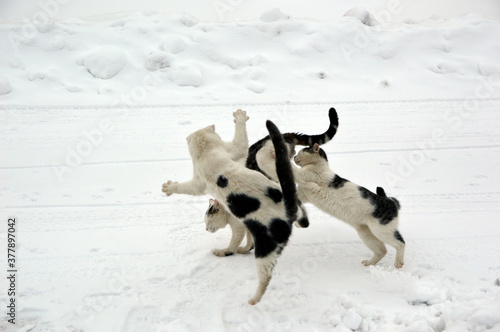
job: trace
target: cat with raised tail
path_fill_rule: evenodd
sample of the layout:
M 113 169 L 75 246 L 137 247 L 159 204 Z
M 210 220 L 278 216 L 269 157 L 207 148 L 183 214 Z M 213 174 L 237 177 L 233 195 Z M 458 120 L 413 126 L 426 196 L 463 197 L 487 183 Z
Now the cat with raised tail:
M 216 200 L 210 199 L 208 208 L 205 213 L 204 219 L 207 231 L 214 232 L 228 225 L 231 227 L 232 234 L 230 242 L 228 247 L 224 249 L 218 249 L 212 250 L 214 254 L 221 257 L 232 255 L 236 252 L 244 254 L 248 253 L 253 247 L 253 240 L 247 229 L 233 216 Z M 246 159 L 246 167 L 253 170 L 259 171 L 273 181 L 278 182 L 278 178 L 275 165 L 275 155 L 273 143 L 268 135 L 251 146 L 248 150 L 248 156 Z M 335 136 L 339 125 L 338 116 L 336 110 L 332 107 L 328 111 L 329 125 L 327 129 L 324 133 L 316 135 L 310 135 L 298 133 L 286 133 L 282 134 L 284 140 L 287 146 L 290 158 L 295 155 L 295 146 L 300 145 L 311 146 L 316 143 L 320 145 L 327 143 Z M 247 241 L 245 247 L 238 247 L 244 238 L 246 233 Z M 298 223 L 294 224 L 298 227 L 307 227 L 307 224 Z
M 362 261 L 365 266 L 376 264 L 387 254 L 385 243 L 396 249 L 395 268 L 402 268 L 404 263 L 405 242 L 398 229 L 400 204 L 397 199 L 387 196 L 383 188 L 378 187 L 375 193 L 335 174 L 329 167 L 327 154 L 315 143 L 312 147 L 303 149 L 295 156 L 294 161 L 301 168 L 295 171 L 295 177 L 298 184 L 298 197 L 303 202 L 309 202 L 325 212 L 347 223 L 356 229 L 361 239 L 374 254 L 371 259 Z
M 242 221 L 251 233 L 254 239 L 256 263 L 259 281 L 257 289 L 254 295 L 248 302 L 253 305 L 259 302 L 266 291 L 272 277 L 272 272 L 279 256 L 287 243 L 292 230 L 292 224 L 296 221 L 304 224 L 308 224 L 307 216 L 296 195 L 296 188 L 287 146 L 279 130 L 271 121 L 267 121 L 266 125 L 275 149 L 277 174 L 280 184 L 270 180 L 262 174 L 246 168 L 240 163 L 234 161 L 225 143 L 215 131 L 215 126 L 206 127 L 188 136 L 187 140 L 190 154 L 193 162 L 193 179 L 184 183 L 163 186 L 167 195 L 177 192 L 182 187 L 182 193 L 188 193 L 193 195 L 210 194 L 234 216 Z

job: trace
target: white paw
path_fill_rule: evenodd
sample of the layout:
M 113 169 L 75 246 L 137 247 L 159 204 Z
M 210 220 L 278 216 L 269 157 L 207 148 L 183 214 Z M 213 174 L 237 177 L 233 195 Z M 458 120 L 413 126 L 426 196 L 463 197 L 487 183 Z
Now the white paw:
M 175 189 L 177 188 L 178 183 L 176 182 L 168 181 L 168 182 L 163 184 L 162 189 L 163 192 L 168 196 L 173 195 L 171 194 L 175 193 Z
M 213 254 L 219 257 L 224 257 L 229 256 L 234 254 L 234 252 L 232 252 L 226 249 L 214 249 L 213 252 Z
M 369 266 L 374 264 L 370 262 L 372 261 L 367 260 L 363 260 L 362 263 L 364 266 Z
M 239 109 L 235 112 L 233 112 L 234 121 L 235 123 L 239 120 L 245 122 L 250 118 L 246 115 L 246 111 L 244 111 L 240 109 Z
M 395 267 L 398 269 L 402 268 L 404 266 L 404 262 L 402 261 L 396 261 L 395 263 Z
M 240 254 L 248 254 L 251 249 L 251 248 L 242 247 L 238 247 L 237 252 Z
M 250 298 L 252 299 L 248 300 L 248 302 L 250 305 L 254 305 L 260 302 L 260 299 Z

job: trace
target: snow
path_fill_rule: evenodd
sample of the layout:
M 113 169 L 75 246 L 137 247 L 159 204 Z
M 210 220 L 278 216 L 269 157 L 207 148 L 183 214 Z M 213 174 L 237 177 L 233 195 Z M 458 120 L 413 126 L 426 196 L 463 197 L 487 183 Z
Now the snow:
M 7 20 L 0 22 L 0 206 L 3 220 L 16 216 L 18 277 L 16 330 L 26 331 L 200 331 L 500 331 L 500 229 L 498 222 L 500 197 L 498 176 L 500 103 L 499 22 L 496 3 L 484 2 L 485 11 L 468 10 L 463 1 L 449 10 L 456 15 L 437 10 L 436 16 L 382 19 L 368 1 L 339 6 L 338 11 L 319 10 L 315 1 L 291 10 L 286 5 L 252 6 L 245 21 L 214 23 L 194 15 L 145 12 L 105 13 L 114 6 L 107 2 L 99 18 L 67 13 L 79 3 L 68 2 L 43 25 Z M 324 131 L 328 108 L 334 106 L 341 122 L 336 137 L 324 147 L 333 169 L 340 175 L 373 190 L 379 185 L 401 202 L 400 230 L 407 243 L 404 269 L 393 269 L 393 248 L 377 266 L 365 267 L 360 262 L 371 255 L 351 228 L 307 204 L 311 224 L 308 229 L 296 229 L 276 266 L 271 284 L 261 303 L 253 307 L 246 304 L 257 283 L 253 255 L 214 256 L 210 250 L 228 246 L 230 229 L 211 234 L 205 231 L 203 216 L 209 197 L 163 196 L 160 185 L 168 180 L 186 181 L 193 175 L 185 137 L 195 130 L 214 122 L 222 138 L 230 142 L 235 129 L 231 113 L 241 107 L 249 113 L 248 133 L 251 144 L 266 135 L 265 120 L 272 119 L 281 130 L 314 134 Z M 248 3 L 226 2 L 234 11 L 224 11 L 223 19 L 250 7 Z M 7 306 L 7 279 L 0 282 L 0 306 Z M 6 228 L 0 228 L 0 250 L 6 258 Z M 323 20 L 303 18 L 314 9 Z M 13 330 L 3 315 L 0 330 Z M 403 10 L 414 8 L 406 1 Z M 133 3 L 124 1 L 124 11 Z M 434 1 L 436 9 L 444 3 Z
M 119 73 L 127 63 L 126 56 L 122 50 L 122 49 L 112 46 L 108 46 L 104 47 L 101 47 L 92 51 L 86 55 L 79 61 L 76 63 L 83 65 L 93 77 L 103 79 L 110 79 Z
M 1 95 L 0 104 L 32 105 L 56 104 L 60 105 L 163 104 L 167 98 L 170 104 L 225 103 L 316 102 L 377 100 L 409 100 L 462 98 L 475 95 L 479 87 L 486 84 L 488 97 L 498 99 L 500 67 L 497 60 L 500 53 L 497 37 L 500 33 L 500 20 L 486 18 L 473 13 L 446 20 L 436 18 L 418 22 L 394 22 L 387 16 L 377 18 L 363 7 L 356 7 L 330 21 L 316 21 L 296 18 L 276 8 L 265 12 L 255 21 L 231 23 L 213 23 L 200 21 L 186 14 L 166 16 L 147 12 L 131 14 L 102 21 L 69 18 L 40 25 L 7 23 L 0 25 L 2 75 L 9 78 L 11 93 Z M 25 87 L 37 92 L 33 98 L 26 97 Z M 143 91 L 140 98 L 123 98 L 137 93 L 137 89 Z

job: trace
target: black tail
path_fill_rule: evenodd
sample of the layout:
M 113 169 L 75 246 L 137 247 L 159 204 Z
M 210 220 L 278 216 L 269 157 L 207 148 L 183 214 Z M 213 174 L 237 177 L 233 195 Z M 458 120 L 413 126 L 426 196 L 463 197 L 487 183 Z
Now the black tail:
M 334 108 L 330 108 L 329 113 L 330 125 L 325 133 L 318 135 L 310 135 L 295 133 L 287 133 L 283 134 L 284 141 L 291 145 L 292 151 L 296 145 L 311 146 L 311 147 L 316 143 L 321 145 L 327 143 L 333 138 L 337 131 L 338 125 L 338 118 L 336 110 Z M 269 138 L 269 136 L 267 136 L 250 146 L 248 153 L 248 157 L 246 161 L 246 167 L 250 169 L 262 172 L 257 164 L 256 157 L 257 152 L 263 147 Z
M 283 195 L 286 213 L 289 221 L 294 221 L 297 219 L 298 205 L 296 194 L 296 186 L 289 158 L 287 146 L 278 128 L 268 119 L 266 126 L 268 130 L 274 146 L 276 158 L 276 168 Z
M 396 198 L 392 197 L 388 197 L 385 192 L 385 190 L 381 187 L 377 187 L 376 190 L 377 195 L 381 196 L 382 197 L 388 198 L 393 201 L 396 205 L 398 209 L 398 211 L 401 207 L 400 203 L 399 202 Z
M 312 147 L 316 143 L 320 145 L 324 144 L 330 141 L 335 135 L 339 124 L 338 120 L 338 116 L 336 110 L 332 107 L 329 111 L 329 116 L 330 124 L 326 132 L 322 134 L 318 135 L 309 135 L 297 133 L 285 133 L 284 136 L 285 140 L 292 143 L 294 146 L 297 145 L 308 146 Z

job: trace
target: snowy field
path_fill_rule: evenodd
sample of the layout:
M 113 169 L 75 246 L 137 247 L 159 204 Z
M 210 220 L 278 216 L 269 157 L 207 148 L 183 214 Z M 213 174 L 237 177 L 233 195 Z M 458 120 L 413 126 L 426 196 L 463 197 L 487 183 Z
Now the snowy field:
M 500 179 L 497 172 L 500 161 L 500 43 L 499 4 L 487 0 L 480 15 L 455 6 L 452 17 L 437 16 L 413 19 L 408 14 L 409 1 L 398 7 L 385 5 L 369 12 L 359 8 L 343 10 L 339 15 L 318 14 L 323 20 L 303 19 L 284 11 L 266 9 L 239 22 L 213 23 L 188 14 L 166 15 L 151 11 L 77 18 L 36 7 L 25 19 L 0 20 L 0 207 L 5 226 L 0 227 L 0 265 L 7 275 L 8 218 L 16 218 L 16 326 L 9 323 L 6 308 L 10 300 L 8 279 L 0 278 L 1 331 L 160 331 L 449 331 L 500 331 Z M 266 135 L 265 120 L 272 119 L 283 132 L 321 133 L 326 129 L 328 108 L 336 107 L 340 121 L 338 133 L 324 148 L 334 172 L 374 191 L 378 185 L 401 202 L 400 230 L 407 243 L 404 269 L 393 269 L 394 249 L 377 266 L 365 267 L 360 263 L 371 255 L 352 228 L 307 204 L 311 227 L 295 230 L 276 267 L 271 284 L 262 301 L 254 307 L 246 303 L 258 284 L 253 255 L 213 256 L 211 250 L 228 246 L 230 228 L 212 234 L 206 232 L 203 220 L 209 197 L 164 196 L 160 186 L 168 180 L 184 181 L 190 179 L 192 168 L 185 137 L 197 129 L 213 123 L 224 140 L 231 140 L 235 130 L 231 112 L 241 107 L 249 113 L 248 130 L 250 144 Z M 214 2 L 230 4 L 229 10 L 211 13 L 226 22 L 249 3 L 222 0 Z
M 500 331 L 500 289 L 494 282 L 500 275 L 499 179 L 497 175 L 500 150 L 498 129 L 500 100 L 481 100 L 473 113 L 452 113 L 461 107 L 461 101 L 362 103 L 337 103 L 341 126 L 334 140 L 325 146 L 332 167 L 341 175 L 373 190 L 379 184 L 402 202 L 401 231 L 407 242 L 406 264 L 402 270 L 393 269 L 394 250 L 375 267 L 366 268 L 360 262 L 371 255 L 352 229 L 309 205 L 311 227 L 295 230 L 277 265 L 271 285 L 262 302 L 253 308 L 246 302 L 255 289 L 257 278 L 252 255 L 236 255 L 224 258 L 214 256 L 210 250 L 227 246 L 231 234 L 228 228 L 212 234 L 206 232 L 202 218 L 209 199 L 183 196 L 165 197 L 159 188 L 167 179 L 188 180 L 191 175 L 191 163 L 184 137 L 202 126 L 215 122 L 223 139 L 233 139 L 232 105 L 208 107 L 167 107 L 134 109 L 106 108 L 63 108 L 3 110 L 1 161 L 1 184 L 2 215 L 18 217 L 19 302 L 18 325 L 25 331 L 172 331 L 220 330 L 239 331 L 259 330 L 278 331 L 332 330 L 393 331 Z M 251 143 L 265 135 L 264 120 L 271 118 L 285 131 L 323 132 L 329 105 L 324 104 L 278 105 L 243 105 L 251 117 L 247 125 Z M 4 304 L 7 298 L 3 292 L 0 298 Z

